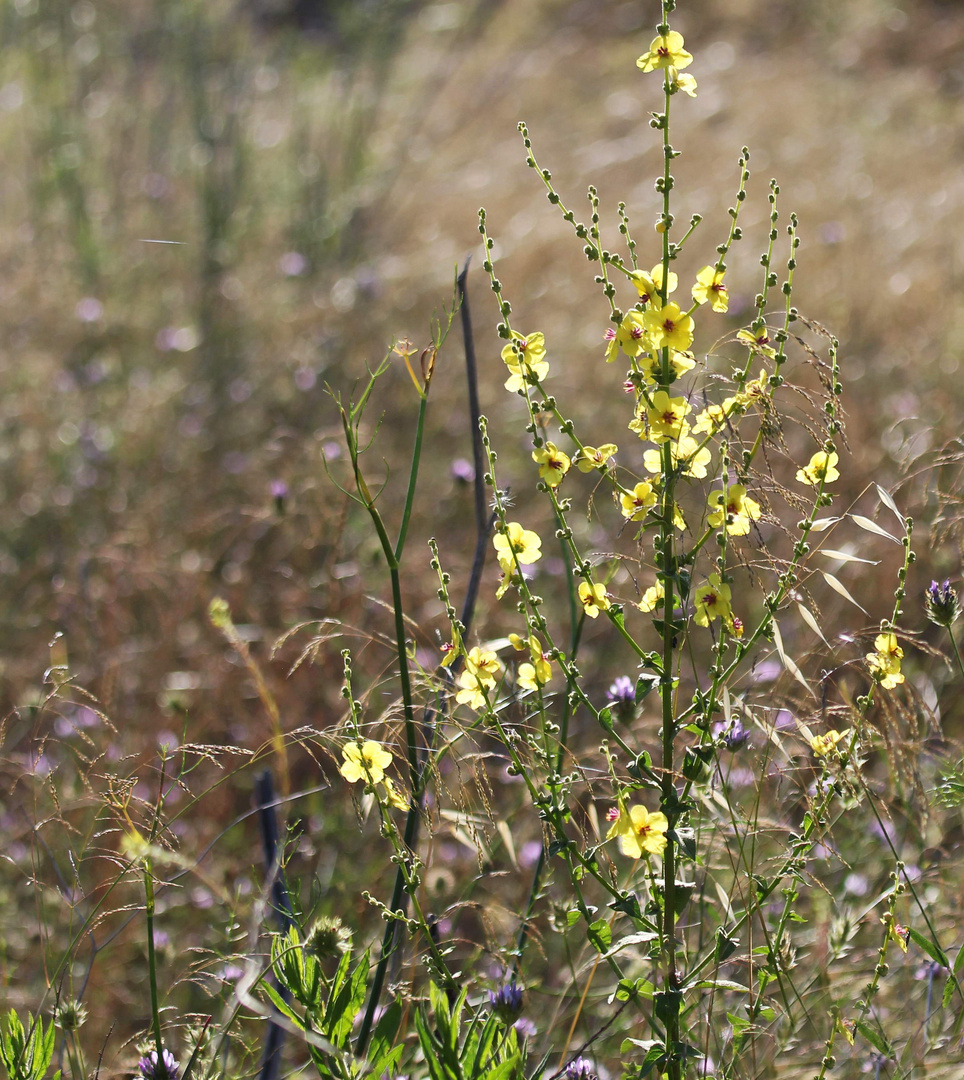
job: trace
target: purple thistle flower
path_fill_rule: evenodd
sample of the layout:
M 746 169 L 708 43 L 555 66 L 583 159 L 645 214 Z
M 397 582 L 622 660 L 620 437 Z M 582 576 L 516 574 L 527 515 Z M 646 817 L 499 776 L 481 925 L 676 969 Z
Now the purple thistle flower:
M 925 609 L 928 619 L 938 625 L 948 628 L 956 621 L 960 614 L 960 603 L 956 591 L 950 586 L 950 580 L 945 580 L 941 585 L 934 579 L 925 592 Z
M 163 1049 L 159 1061 L 157 1050 L 152 1050 L 138 1061 L 138 1075 L 145 1080 L 178 1080 L 179 1074 L 179 1067 L 172 1053 L 168 1049 Z
M 635 711 L 635 687 L 632 679 L 627 676 L 623 675 L 617 677 L 608 689 L 609 699 L 609 704 L 621 718 L 631 718 Z
M 597 1080 L 597 1076 L 593 1063 L 584 1057 L 577 1057 L 568 1064 L 565 1069 L 565 1075 L 568 1080 Z
M 513 981 L 504 984 L 496 991 L 489 990 L 489 1002 L 493 1012 L 506 1022 L 512 1022 L 518 1017 L 522 1010 L 523 1004 L 523 990 Z
M 724 749 L 734 752 L 744 749 L 750 742 L 750 733 L 739 718 L 732 720 L 728 723 L 724 721 L 713 723 L 712 734 Z

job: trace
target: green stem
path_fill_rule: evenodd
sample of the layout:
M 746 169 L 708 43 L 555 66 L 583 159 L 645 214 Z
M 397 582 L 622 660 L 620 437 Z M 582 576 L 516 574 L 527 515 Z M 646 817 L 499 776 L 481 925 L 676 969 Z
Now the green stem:
M 400 528 L 394 551 L 395 560 L 400 563 L 410 521 L 417 481 L 424 430 L 428 396 L 426 391 L 420 398 L 419 410 L 407 494 Z
M 678 816 L 675 780 L 675 738 L 673 659 L 676 634 L 673 617 L 676 576 L 675 535 L 675 487 L 677 476 L 673 463 L 671 442 L 667 439 L 661 447 L 663 488 L 662 494 L 658 565 L 664 591 L 662 639 L 662 669 L 660 677 L 661 719 L 661 805 L 670 825 L 662 861 L 663 879 L 662 918 L 660 924 L 661 945 L 666 957 L 665 989 L 669 1006 L 665 1020 L 665 1051 L 668 1080 L 680 1080 L 683 1069 L 674 1049 L 679 1042 L 679 1006 L 672 1001 L 680 984 L 676 943 L 676 843 L 674 831 Z M 668 295 L 670 256 L 670 197 L 672 178 L 670 169 L 673 153 L 669 137 L 671 94 L 669 72 L 664 70 L 664 114 L 662 120 L 664 165 L 662 184 L 663 208 L 661 305 L 666 306 Z M 671 375 L 670 349 L 665 345 L 661 351 L 661 386 L 669 388 Z M 661 33 L 667 33 L 669 5 L 663 0 Z
M 964 679 L 964 661 L 959 647 L 955 639 L 952 631 L 950 627 L 947 627 L 948 632 L 957 662 L 959 671 Z
M 159 1064 L 163 1053 L 157 986 L 154 930 L 155 900 L 151 858 L 147 855 L 144 862 L 144 882 L 146 898 L 145 908 L 146 912 L 149 983 L 151 998 L 152 1024 Z

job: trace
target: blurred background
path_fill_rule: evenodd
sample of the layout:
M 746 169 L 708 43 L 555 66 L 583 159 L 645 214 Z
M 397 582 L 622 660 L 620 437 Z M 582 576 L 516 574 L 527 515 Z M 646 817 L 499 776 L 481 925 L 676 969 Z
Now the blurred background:
M 339 423 L 327 387 L 343 394 L 403 336 L 425 346 L 432 314 L 451 304 L 455 269 L 473 254 L 469 285 L 483 388 L 506 480 L 521 476 L 528 451 L 517 402 L 504 394 L 496 307 L 480 267 L 477 209 L 484 204 L 515 326 L 546 333 L 557 392 L 588 423 L 606 391 L 618 401 L 623 372 L 600 367 L 608 312 L 579 246 L 526 163 L 516 122 L 527 121 L 536 155 L 577 217 L 587 218 L 586 186 L 599 188 L 605 244 L 618 246 L 616 202 L 625 200 L 644 268 L 657 262 L 655 175 L 662 159 L 647 120 L 661 102 L 655 82 L 634 67 L 659 18 L 656 0 L 2 0 L 0 18 L 0 701 L 3 776 L 32 799 L 48 778 L 75 774 L 78 807 L 94 762 L 137 762 L 182 740 L 256 749 L 268 735 L 263 709 L 237 655 L 206 622 L 209 599 L 224 595 L 279 704 L 285 728 L 330 726 L 340 717 L 341 645 L 358 645 L 365 677 L 378 678 L 391 656 L 374 638 L 390 626 L 371 530 L 328 476 L 347 482 Z M 942 0 L 684 0 L 673 20 L 694 56 L 697 99 L 674 98 L 678 221 L 703 213 L 686 274 L 711 261 L 726 231 L 743 144 L 751 149 L 749 195 L 740 216 L 745 236 L 730 255 L 728 333 L 748 322 L 767 233 L 767 182 L 780 181 L 781 230 L 792 210 L 801 221 L 795 305 L 840 338 L 850 452 L 840 503 L 856 501 L 872 478 L 896 493 L 901 506 L 948 525 L 933 534 L 922 578 L 959 575 L 957 456 L 964 396 L 964 7 Z M 439 609 L 424 540 L 436 534 L 456 576 L 470 564 L 474 537 L 462 347 L 456 327 L 438 362 L 405 588 L 428 668 L 434 666 Z M 379 386 L 371 416 L 387 411 L 371 469 L 390 476 L 382 507 L 397 515 L 418 400 L 399 363 Z M 342 619 L 338 640 L 288 675 L 310 635 L 296 635 L 270 659 L 275 640 L 298 623 Z M 32 818 L 7 803 L 4 830 L 26 849 Z M 493 589 L 487 583 L 480 613 L 484 632 Z
M 657 17 L 656 3 L 496 0 L 136 1 L 7 0 L 0 9 L 0 342 L 0 480 L 4 509 L 0 540 L 0 711 L 41 699 L 54 635 L 71 671 L 111 711 L 157 724 L 166 694 L 194 693 L 193 716 L 213 712 L 222 671 L 202 614 L 209 595 L 227 593 L 240 620 L 271 638 L 297 620 L 340 615 L 357 592 L 362 549 L 345 501 L 326 481 L 321 454 L 338 455 L 339 433 L 326 385 L 343 391 L 401 335 L 425 345 L 431 313 L 450 301 L 454 271 L 478 246 L 476 209 L 485 204 L 517 326 L 546 332 L 561 390 L 590 387 L 606 322 L 587 262 L 525 163 L 515 123 L 527 120 L 540 164 L 551 169 L 565 202 L 581 214 L 588 183 L 598 186 L 611 247 L 617 242 L 615 202 L 626 200 L 644 267 L 656 262 L 654 177 L 659 155 L 647 119 L 658 103 L 634 66 Z M 675 16 L 696 58 L 699 95 L 676 108 L 677 219 L 705 214 L 697 239 L 703 263 L 723 237 L 742 144 L 750 147 L 751 188 L 740 219 L 747 237 L 729 259 L 734 328 L 749 312 L 765 240 L 768 179 L 781 182 L 780 209 L 799 213 L 802 240 L 795 303 L 841 338 L 856 494 L 870 476 L 892 484 L 914 459 L 959 434 L 964 308 L 958 301 L 964 270 L 964 11 L 954 2 L 736 0 L 723 6 L 691 0 Z M 460 530 L 472 497 L 450 465 L 469 451 L 459 342 L 454 334 L 439 366 L 418 534 L 451 535 L 453 559 L 471 543 Z M 483 378 L 483 411 L 507 414 L 505 451 L 524 444 L 502 395 L 495 309 L 476 261 L 470 280 Z M 384 454 L 407 447 L 416 403 L 404 370 L 396 371 Z M 297 692 L 304 715 L 326 699 L 315 678 Z

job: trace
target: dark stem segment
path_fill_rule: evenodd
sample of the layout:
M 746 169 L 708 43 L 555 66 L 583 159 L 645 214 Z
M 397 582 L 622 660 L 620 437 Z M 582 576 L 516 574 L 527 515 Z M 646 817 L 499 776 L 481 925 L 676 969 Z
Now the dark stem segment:
M 271 771 L 266 769 L 256 778 L 255 791 L 255 803 L 258 813 L 266 875 L 266 879 L 270 884 L 270 891 L 275 918 L 280 931 L 283 935 L 291 925 L 293 912 L 287 887 L 280 865 L 279 852 L 279 832 L 276 811 L 276 799 Z M 279 1076 L 285 1032 L 281 1026 L 269 1020 L 263 1051 L 259 1080 L 275 1080 Z M 286 1002 L 291 997 L 283 988 L 280 992 Z
M 473 332 L 466 284 L 470 261 L 468 257 L 457 279 L 465 355 L 470 427 L 472 442 L 474 473 L 474 490 L 477 536 L 474 559 L 464 602 L 461 620 L 467 634 L 473 616 L 490 536 L 495 517 L 487 512 L 484 477 L 486 467 L 479 420 L 481 416 L 478 391 L 477 366 Z
M 460 620 L 467 634 L 473 618 L 494 516 L 487 513 L 484 480 L 485 465 L 479 424 L 480 414 L 475 347 L 467 296 L 466 282 L 469 265 L 468 258 L 457 280 L 464 342 L 475 477 L 474 482 L 477 534 L 474 559 Z M 420 821 L 425 795 L 425 779 L 428 768 L 428 750 L 434 739 L 436 716 L 445 709 L 443 700 L 438 711 L 427 711 L 423 719 L 426 759 L 421 762 L 416 761 L 412 779 L 412 796 L 405 824 L 404 839 L 405 847 L 412 851 L 417 843 Z M 356 1042 L 356 1054 L 362 1056 L 368 1043 L 375 1013 L 381 997 L 390 959 L 397 950 L 397 922 L 391 919 L 386 926 L 365 1012 Z M 403 871 L 399 867 L 394 882 L 390 910 L 407 912 L 408 904 Z M 396 605 L 396 620 L 401 610 L 396 568 L 393 572 L 393 592 Z M 403 681 L 407 681 L 408 672 L 402 655 Z M 413 742 L 409 739 L 410 765 Z
M 486 505 L 484 483 L 485 461 L 484 452 L 479 424 L 480 410 L 478 391 L 477 366 L 471 318 L 466 285 L 471 256 L 469 256 L 457 278 L 457 282 L 465 355 L 470 426 L 475 474 L 474 491 L 475 495 L 476 519 L 480 527 L 486 519 Z

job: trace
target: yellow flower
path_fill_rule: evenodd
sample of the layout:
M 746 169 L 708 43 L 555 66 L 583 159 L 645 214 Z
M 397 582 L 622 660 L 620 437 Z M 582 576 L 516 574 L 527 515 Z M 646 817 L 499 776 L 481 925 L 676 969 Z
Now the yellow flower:
M 540 465 L 539 476 L 551 487 L 558 486 L 570 468 L 570 458 L 552 443 L 547 441 L 544 446 L 536 449 L 532 453 L 532 459 Z
M 694 320 L 688 315 L 683 313 L 675 302 L 668 302 L 663 308 L 650 308 L 644 314 L 645 327 L 656 349 L 666 346 L 679 350 L 687 350 L 692 343 L 694 335 Z
M 670 93 L 683 92 L 692 98 L 696 98 L 697 82 L 694 76 L 688 73 L 677 74 L 675 79 L 671 77 Z
M 617 452 L 617 445 L 611 444 L 602 444 L 599 448 L 585 445 L 575 459 L 575 463 L 580 471 L 587 473 L 595 469 L 604 469 L 608 462 Z
M 534 664 L 526 662 L 519 665 L 517 679 L 519 686 L 525 689 L 535 691 L 549 682 L 552 676 L 551 663 L 541 656 Z
M 642 302 L 659 305 L 662 299 L 663 265 L 659 262 L 649 273 L 639 270 L 631 272 L 629 278 L 636 288 Z M 671 294 L 678 288 L 678 275 L 670 270 L 667 281 L 667 295 Z
M 474 646 L 469 652 L 465 660 L 465 670 L 477 677 L 478 681 L 490 688 L 494 686 L 502 665 L 494 651 L 481 649 Z
M 694 368 L 696 362 L 692 352 L 670 349 L 670 367 L 672 378 L 676 379 Z M 639 361 L 640 369 L 650 382 L 660 382 L 662 374 L 662 357 L 658 351 L 655 355 L 642 357 Z
M 696 440 L 686 434 L 671 444 L 671 457 L 673 469 L 679 468 L 681 477 L 705 478 L 707 474 L 707 467 L 712 458 L 712 452 L 706 447 L 700 447 Z M 653 474 L 660 473 L 662 466 L 661 452 L 657 449 L 651 449 L 644 452 L 643 459 L 644 467 Z
M 708 265 L 702 268 L 697 275 L 697 281 L 692 290 L 693 300 L 700 305 L 709 301 L 713 310 L 720 313 L 726 312 L 728 305 L 727 287 L 723 282 L 724 271 Z
M 357 742 L 348 743 L 342 750 L 343 762 L 338 772 L 351 784 L 363 780 L 369 783 L 380 783 L 385 777 L 384 770 L 392 763 L 393 755 L 382 747 L 377 741 L 366 740 L 359 746 Z
M 510 574 L 515 572 L 517 561 L 519 565 L 529 565 L 541 559 L 541 538 L 533 531 L 524 529 L 518 522 L 508 522 L 505 533 L 498 533 L 492 538 L 499 563 L 505 573 Z
M 662 581 L 658 580 L 655 584 L 646 589 L 636 606 L 642 613 L 651 613 L 663 604 L 665 599 L 665 589 Z M 679 607 L 681 602 L 679 594 L 674 592 L 673 602 L 675 608 Z
M 747 382 L 742 392 L 723 403 L 735 402 L 745 407 L 765 396 L 769 385 L 769 377 L 765 368 L 763 368 L 758 379 Z
M 453 625 L 451 633 L 451 641 L 442 645 L 441 650 L 443 654 L 442 666 L 449 667 L 461 656 L 463 647 L 460 633 Z
M 647 347 L 646 330 L 642 313 L 637 311 L 630 311 L 624 316 L 607 349 L 607 361 L 613 361 L 618 354 L 616 349 L 620 347 L 626 355 L 632 358 L 637 356 Z
M 671 398 L 665 390 L 658 390 L 653 396 L 651 405 L 647 409 L 650 432 L 650 438 L 655 442 L 661 442 L 670 439 L 677 439 L 685 433 L 686 422 L 685 417 L 691 410 L 690 404 L 682 397 Z
M 756 326 L 751 330 L 740 330 L 737 334 L 737 339 L 745 344 L 752 350 L 772 359 L 776 356 L 776 350 L 770 346 L 770 338 L 766 326 Z
M 903 656 L 903 650 L 899 645 L 895 634 L 891 632 L 879 634 L 875 640 L 875 652 L 866 656 L 872 678 L 885 689 L 892 689 L 906 680 L 900 669 L 900 662 Z
M 697 624 L 707 628 L 711 622 L 722 617 L 726 623 L 732 614 L 731 603 L 731 588 L 727 585 L 722 583 L 718 572 L 709 576 L 707 584 L 701 586 L 696 590 L 694 603 L 695 607 L 694 619 Z
M 899 660 L 904 656 L 903 651 L 899 644 L 895 633 L 891 632 L 884 632 L 877 636 L 874 644 L 877 652 L 886 655 L 894 657 Z
M 844 739 L 850 734 L 850 729 L 843 732 L 838 731 L 835 729 L 831 729 L 823 735 L 814 736 L 810 741 L 810 745 L 813 752 L 817 757 L 826 757 L 836 752 L 837 744 Z
M 668 820 L 662 812 L 651 813 L 641 805 L 634 805 L 627 810 L 621 807 L 607 835 L 607 840 L 618 837 L 619 851 L 628 857 L 637 859 L 644 855 L 663 855 L 667 841 Z
M 465 659 L 465 666 L 458 679 L 459 691 L 456 696 L 456 702 L 467 704 L 476 711 L 486 708 L 486 697 L 484 691 L 494 688 L 502 666 L 495 652 L 473 647 Z
M 888 937 L 895 942 L 904 953 L 908 952 L 908 941 L 910 934 L 909 929 L 898 922 L 890 912 L 885 912 L 880 921 L 887 929 Z
M 725 426 L 730 412 L 726 407 L 719 405 L 712 404 L 707 406 L 698 414 L 692 428 L 694 434 L 714 434 Z
M 644 72 L 673 67 L 680 70 L 690 65 L 693 59 L 692 55 L 683 49 L 684 40 L 681 34 L 675 31 L 670 31 L 666 34 L 656 37 L 651 43 L 648 52 L 637 59 L 637 66 Z
M 660 605 L 665 598 L 665 590 L 663 582 L 659 581 L 645 590 L 640 600 L 637 604 L 638 609 L 645 613 L 650 613 L 656 610 L 657 606 Z
M 534 635 L 524 638 L 514 633 L 509 633 L 509 639 L 514 648 L 518 651 L 529 650 L 532 662 L 520 664 L 517 675 L 519 685 L 525 689 L 536 690 L 540 686 L 547 684 L 552 679 L 552 669 L 548 656 L 543 652 L 542 645 L 538 638 Z
M 812 456 L 807 466 L 798 470 L 796 474 L 797 481 L 816 487 L 822 483 L 827 484 L 839 479 L 840 473 L 836 468 L 839 458 L 836 452 L 827 453 L 823 451 L 819 451 Z
M 510 373 L 510 377 L 505 384 L 505 388 L 511 392 L 521 391 L 528 382 L 545 380 L 550 368 L 547 361 L 544 335 L 540 331 L 526 336 L 513 331 L 511 341 L 502 350 L 501 354 Z
M 641 481 L 634 486 L 632 492 L 622 492 L 620 496 L 621 512 L 623 517 L 630 521 L 642 521 L 648 509 L 656 504 L 657 496 L 651 484 L 646 481 Z
M 760 505 L 746 494 L 746 488 L 742 485 L 737 484 L 729 487 L 726 492 L 719 490 L 711 492 L 708 499 L 709 507 L 715 508 L 708 518 L 708 523 L 711 528 L 719 528 L 725 521 L 727 534 L 735 536 L 744 536 L 749 534 L 751 520 L 758 520 L 761 512 Z
M 395 787 L 391 778 L 386 776 L 383 780 L 387 799 L 390 806 L 400 810 L 407 810 L 409 806 L 408 802 L 402 794 Z
M 605 585 L 597 583 L 591 586 L 588 582 L 584 581 L 579 584 L 578 591 L 578 596 L 584 607 L 587 616 L 594 619 L 598 616 L 600 610 L 608 610 L 611 606 Z

